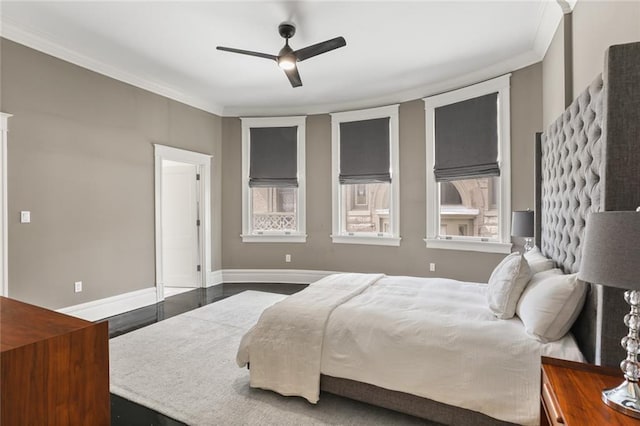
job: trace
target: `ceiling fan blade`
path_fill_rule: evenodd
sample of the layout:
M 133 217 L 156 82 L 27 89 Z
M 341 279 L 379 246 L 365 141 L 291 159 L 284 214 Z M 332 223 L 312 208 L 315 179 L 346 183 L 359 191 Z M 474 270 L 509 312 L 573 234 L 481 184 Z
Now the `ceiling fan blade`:
M 238 49 L 225 47 L 221 46 L 217 46 L 216 48 L 217 50 L 226 51 L 230 52 L 253 56 L 264 58 L 266 59 L 277 60 L 277 56 L 274 55 L 257 52 Z
M 297 67 L 294 66 L 292 69 L 287 70 L 283 70 L 288 78 L 293 88 L 297 87 L 302 86 L 302 83 Z
M 299 62 L 318 55 L 341 47 L 346 46 L 346 40 L 342 37 L 336 37 L 336 38 L 305 47 L 301 49 L 297 50 L 293 52 Z

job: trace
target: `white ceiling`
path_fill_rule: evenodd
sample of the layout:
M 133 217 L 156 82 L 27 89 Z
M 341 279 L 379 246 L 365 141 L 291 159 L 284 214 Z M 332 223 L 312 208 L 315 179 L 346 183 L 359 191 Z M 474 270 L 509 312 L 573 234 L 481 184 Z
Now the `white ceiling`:
M 0 6 L 2 36 L 120 80 L 220 115 L 276 115 L 330 112 L 384 105 L 419 98 L 500 75 L 541 60 L 562 15 L 560 6 L 552 0 L 454 1 L 309 1 L 111 2 L 12 2 L 3 0 Z M 345 36 L 347 46 L 297 64 L 304 86 L 292 89 L 286 77 L 274 62 L 265 59 L 217 51 L 217 45 L 276 54 L 285 43 L 276 30 L 281 21 L 294 21 L 298 30 L 289 43 L 296 49 L 338 36 Z

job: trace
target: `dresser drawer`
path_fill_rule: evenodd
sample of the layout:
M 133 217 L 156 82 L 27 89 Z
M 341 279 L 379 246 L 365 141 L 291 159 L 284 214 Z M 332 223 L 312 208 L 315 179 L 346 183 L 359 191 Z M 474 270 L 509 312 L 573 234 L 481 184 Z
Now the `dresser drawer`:
M 555 393 L 543 368 L 542 371 L 542 380 L 541 399 L 545 414 L 546 414 L 548 424 L 551 426 L 567 426 L 565 422 L 564 416 L 558 403 Z

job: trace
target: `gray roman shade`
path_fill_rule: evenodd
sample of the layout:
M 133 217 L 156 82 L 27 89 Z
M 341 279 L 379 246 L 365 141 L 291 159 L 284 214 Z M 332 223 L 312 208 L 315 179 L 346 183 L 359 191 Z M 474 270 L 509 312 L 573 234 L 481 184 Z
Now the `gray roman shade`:
M 497 158 L 498 154 L 498 135 L 497 131 L 498 121 L 497 100 L 498 92 L 440 107 L 435 108 L 435 165 L 434 169 L 435 177 L 438 182 L 500 175 Z
M 358 121 L 344 122 L 340 123 L 340 169 L 339 180 L 341 184 L 391 182 L 390 169 L 390 146 L 389 117 Z
M 297 187 L 297 126 L 291 127 L 278 127 L 250 128 L 250 156 L 249 187 Z

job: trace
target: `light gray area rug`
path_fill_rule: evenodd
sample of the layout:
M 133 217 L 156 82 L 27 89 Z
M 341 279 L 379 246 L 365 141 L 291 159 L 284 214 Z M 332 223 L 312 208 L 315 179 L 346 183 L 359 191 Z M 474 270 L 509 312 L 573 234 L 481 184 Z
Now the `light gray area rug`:
M 220 425 L 420 425 L 431 424 L 409 416 L 325 393 L 321 394 L 320 402 L 314 406 L 302 398 L 281 396 L 273 392 L 249 388 L 249 370 L 236 367 L 235 356 L 241 337 L 257 320 L 264 309 L 286 296 L 256 291 L 246 291 L 239 294 L 115 338 L 110 341 L 111 392 L 187 424 L 207 426 Z

